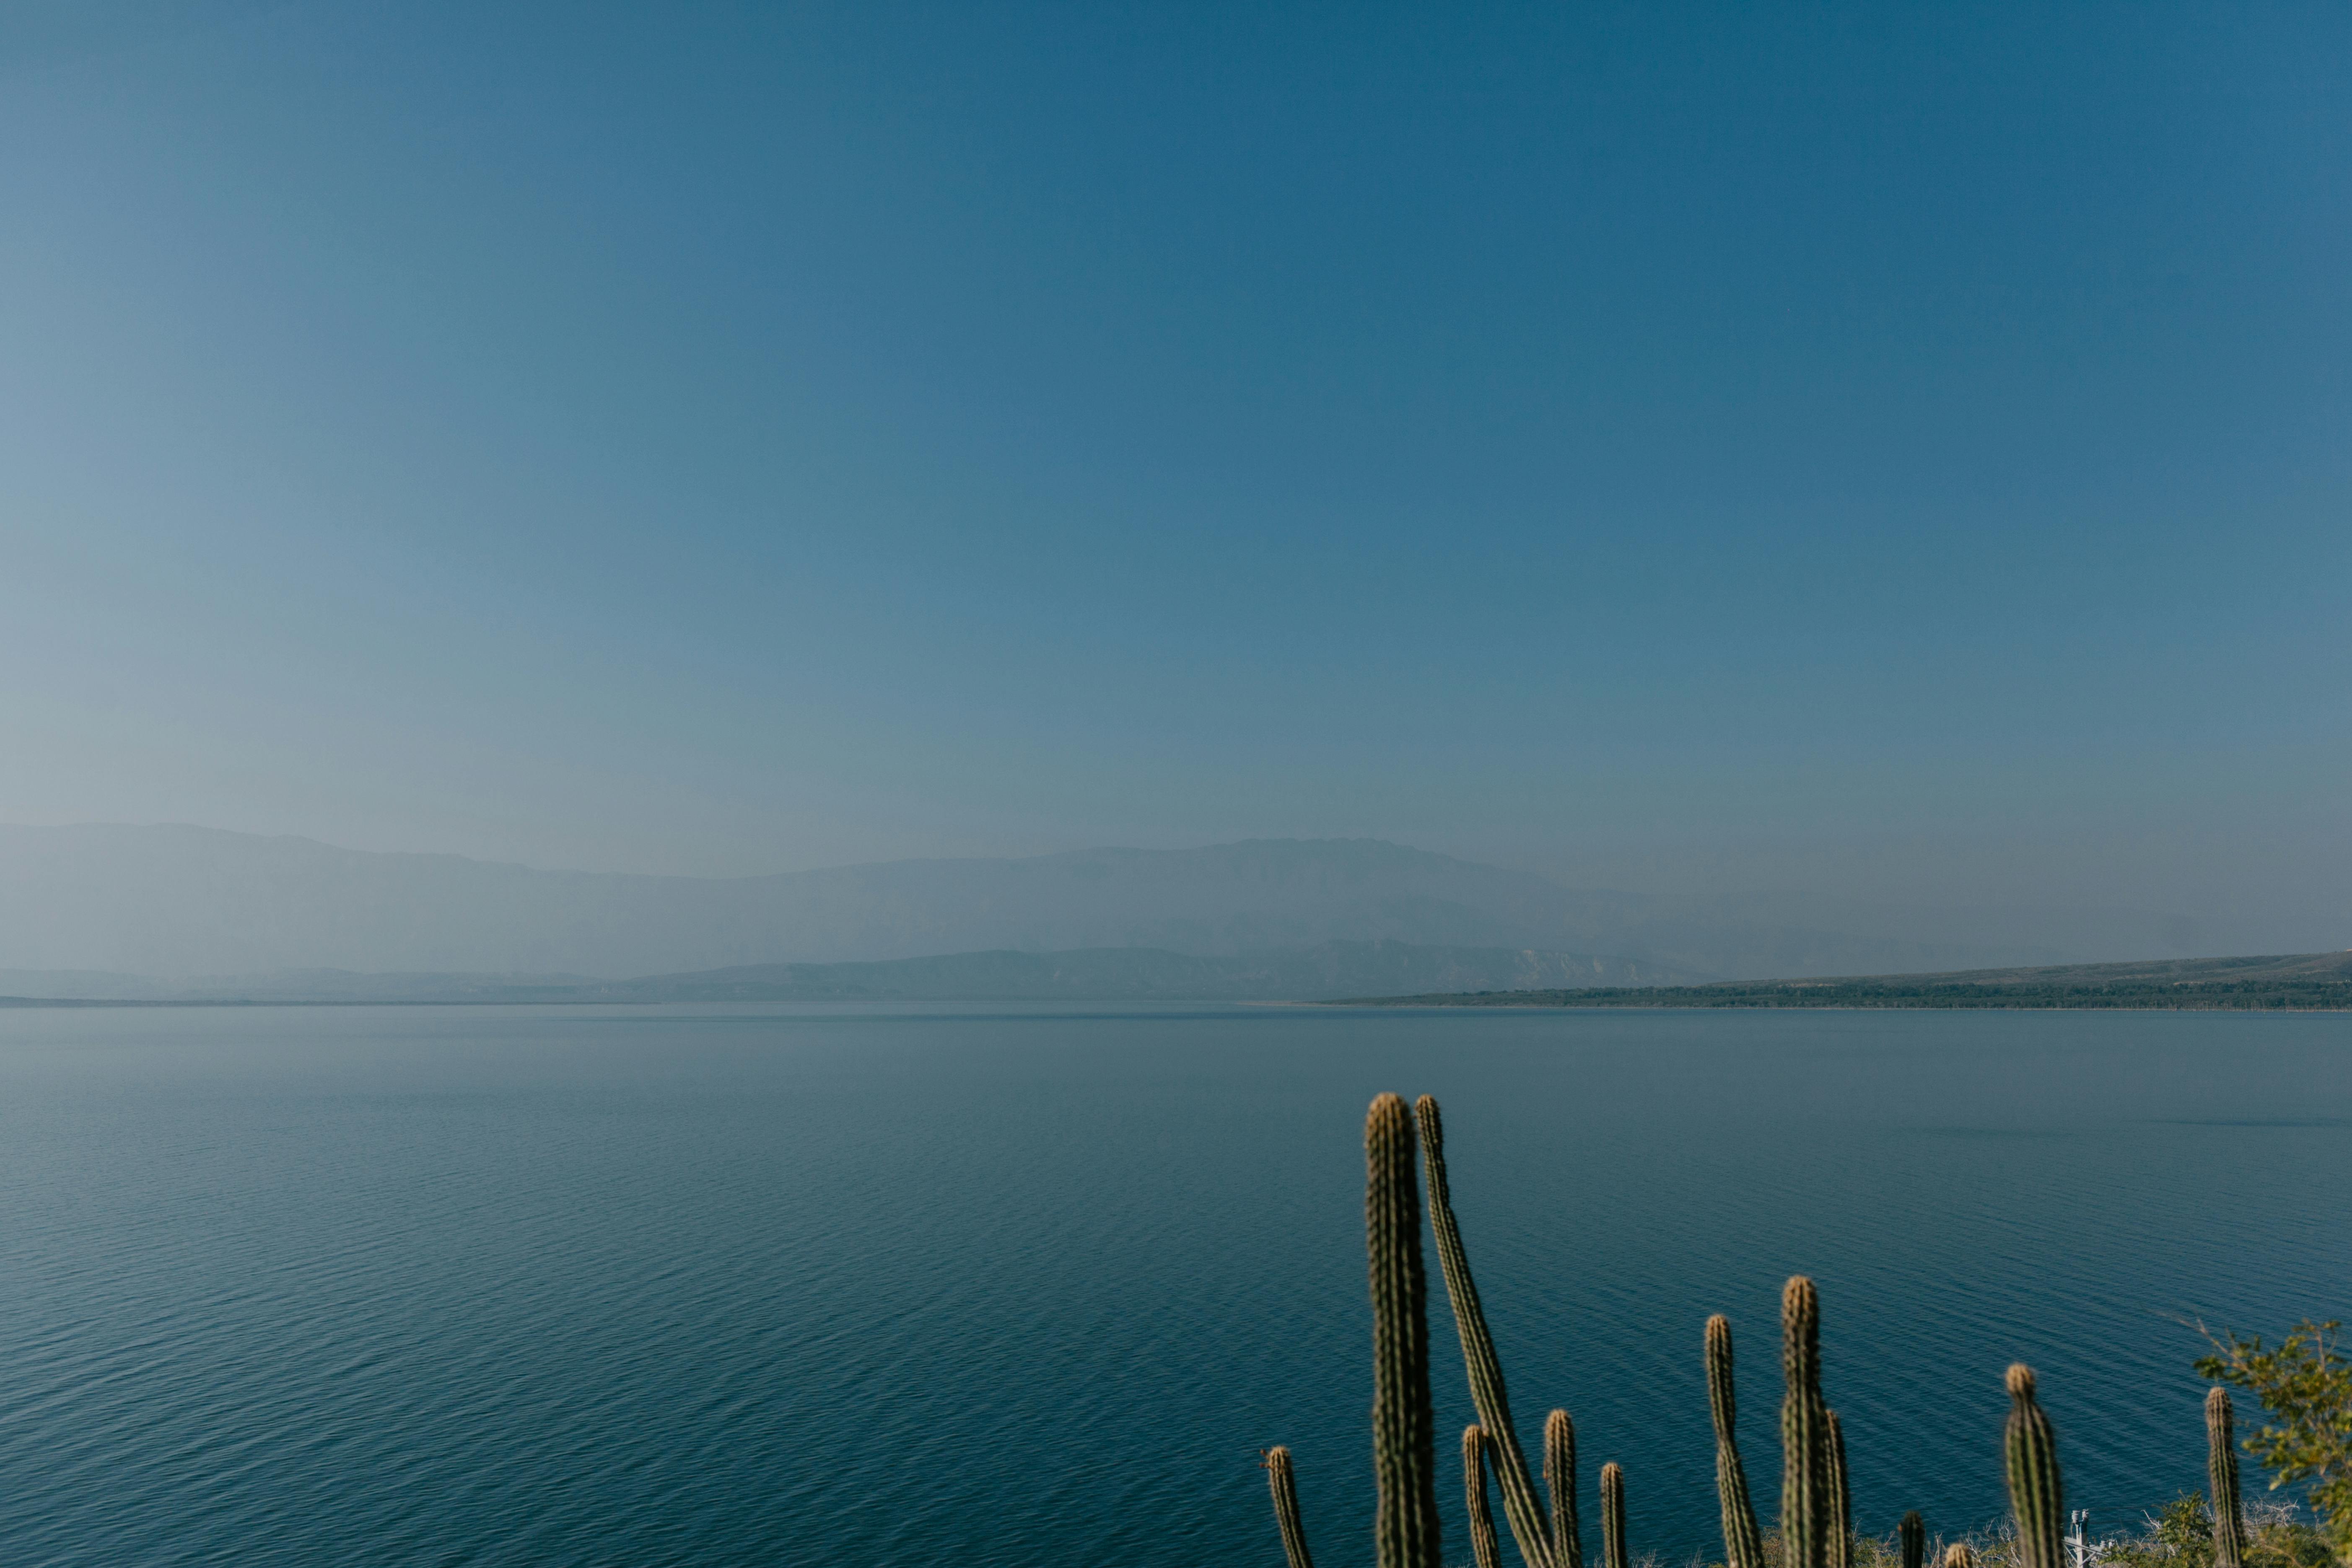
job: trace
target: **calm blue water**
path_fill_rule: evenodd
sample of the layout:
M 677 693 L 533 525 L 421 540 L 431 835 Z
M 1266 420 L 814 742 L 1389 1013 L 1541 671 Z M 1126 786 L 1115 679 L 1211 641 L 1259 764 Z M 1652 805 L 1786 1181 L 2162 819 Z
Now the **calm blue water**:
M 2000 1512 L 2000 1372 L 2016 1357 L 2040 1367 L 2074 1501 L 2111 1527 L 2202 1479 L 2192 1315 L 2271 1331 L 2300 1315 L 2352 1313 L 2352 1021 L 2339 1016 L 1169 1012 L 309 1009 L 0 1012 L 0 1563 L 1280 1563 L 1255 1450 L 1289 1442 L 1318 1553 L 1340 1568 L 1369 1556 L 1368 1334 L 1360 1234 L 1362 1110 L 1380 1089 L 1441 1096 L 1461 1218 L 1528 1441 L 1552 1403 L 1578 1415 L 1588 1485 L 1604 1458 L 1626 1465 L 1634 1544 L 1675 1562 L 1714 1542 L 1711 1451 L 1698 1350 L 1705 1314 L 1727 1310 L 1739 1336 L 1746 1455 L 1768 1517 L 1776 1493 L 1776 1293 L 1792 1269 L 1822 1281 L 1828 1393 L 1845 1415 L 1860 1524 L 1884 1531 L 1909 1506 L 1952 1531 Z M 1433 1326 L 1447 1430 L 1471 1418 L 1441 1292 Z

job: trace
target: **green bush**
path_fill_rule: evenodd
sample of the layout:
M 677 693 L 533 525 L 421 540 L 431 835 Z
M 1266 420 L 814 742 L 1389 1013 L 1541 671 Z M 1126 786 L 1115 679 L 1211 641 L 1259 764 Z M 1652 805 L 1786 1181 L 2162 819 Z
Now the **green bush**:
M 2102 1544 L 2096 1557 L 2101 1568 L 2212 1568 L 2215 1553 L 2213 1514 L 2203 1491 L 2184 1493 L 2148 1520 L 2142 1532 Z M 2247 1568 L 2327 1568 L 2334 1556 L 2326 1533 L 2302 1519 L 2291 1504 L 2249 1505 Z
M 2305 1321 L 2289 1332 L 2275 1349 L 2266 1349 L 2261 1336 L 2209 1338 L 2215 1352 L 2197 1363 L 2198 1373 L 2252 1392 L 2272 1421 L 2244 1440 L 2243 1447 L 2273 1471 L 2272 1489 L 2303 1483 L 2337 1559 L 2352 1563 L 2352 1363 L 2338 1350 L 2337 1321 Z

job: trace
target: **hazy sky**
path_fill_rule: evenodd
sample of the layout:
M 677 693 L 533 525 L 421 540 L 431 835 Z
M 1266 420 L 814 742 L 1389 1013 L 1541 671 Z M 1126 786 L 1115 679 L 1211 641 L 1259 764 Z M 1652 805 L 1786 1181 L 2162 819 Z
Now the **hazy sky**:
M 1365 833 L 1632 886 L 1781 885 L 2084 900 L 2334 900 L 2352 882 L 2352 20 L 2342 5 L 2214 7 L 590 6 L 586 5 L 12 5 L 0 30 L 0 821 L 169 820 L 580 867 L 740 872 L 902 856 Z

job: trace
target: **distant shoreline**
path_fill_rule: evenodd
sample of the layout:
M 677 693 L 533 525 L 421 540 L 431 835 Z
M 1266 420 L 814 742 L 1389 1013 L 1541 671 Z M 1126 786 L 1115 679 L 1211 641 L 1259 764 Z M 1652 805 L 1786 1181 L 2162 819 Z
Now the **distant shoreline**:
M 1325 1005 L 1369 1007 L 1507 1008 L 1531 1010 L 1649 1008 L 1687 1010 L 1930 1010 L 2352 1012 L 2352 984 L 2321 982 L 2205 987 L 2193 985 L 2068 989 L 2025 986 L 1874 987 L 1860 984 L 1825 985 L 1805 984 L 1549 992 L 1432 994 L 1412 996 L 1350 999 Z
M 1318 1007 L 1561 1008 L 2352 1012 L 2352 952 L 2169 960 L 1942 973 L 1661 984 L 1470 990 L 1348 996 L 1250 994 L 1241 988 L 1265 982 L 1249 964 L 1240 975 L 1195 973 L 1213 962 L 1150 950 L 1105 950 L 1056 955 L 993 952 L 858 964 L 758 966 L 622 982 L 465 984 L 469 977 L 408 976 L 408 995 L 0 996 L 0 1009 L 116 1007 L 601 1006 L 887 1003 L 1287 1005 Z M 1300 992 L 1364 983 L 1360 973 L 1288 976 Z M 347 975 L 343 983 L 396 987 L 401 977 Z
M 483 998 L 71 998 L 0 996 L 0 1011 L 69 1008 L 302 1008 L 369 1006 L 434 1007 L 466 1006 L 649 1005 L 657 1004 Z
M 1698 1000 L 1683 997 L 1610 999 L 1572 994 L 1555 1001 L 1539 993 L 1433 994 L 1426 996 L 1292 1001 L 1239 998 L 1076 997 L 1070 996 L 686 998 L 630 1000 L 394 999 L 151 999 L 0 997 L 0 1011 L 117 1009 L 315 1009 L 381 1007 L 424 1008 L 653 1008 L 688 1005 L 794 1005 L 924 1002 L 961 1005 L 999 1003 L 1028 1005 L 1045 1004 L 1215 1005 L 1312 1009 L 1379 1008 L 1532 1012 L 1581 1010 L 1726 1011 L 1729 1010 L 2228 1012 L 2257 1014 L 2352 1013 L 2352 996 L 2313 1001 L 2199 998 L 2047 1000 L 1911 998 L 1864 1000 L 1840 998 Z

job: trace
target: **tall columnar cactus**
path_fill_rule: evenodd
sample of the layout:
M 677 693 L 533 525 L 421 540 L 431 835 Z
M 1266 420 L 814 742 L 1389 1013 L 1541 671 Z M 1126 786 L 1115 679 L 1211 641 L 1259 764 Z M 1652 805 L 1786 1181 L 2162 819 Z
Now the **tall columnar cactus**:
M 2242 1568 L 2247 1544 L 2234 1441 L 2233 1405 L 2228 1390 L 2217 1385 L 2209 1392 L 2204 1407 L 2209 1447 L 2209 1478 L 2214 1524 L 2215 1568 Z
M 1377 1568 L 1441 1568 L 1441 1535 L 1435 1492 L 1434 1418 L 1429 1379 L 1425 1285 L 1412 1119 L 1401 1097 L 1385 1093 L 1371 1102 L 1366 1124 L 1368 1256 L 1375 1342 L 1374 1455 L 1379 1498 L 1376 1525 Z
M 2005 1452 L 2008 1483 L 2017 1526 L 2019 1568 L 2064 1568 L 2063 1493 L 2052 1426 L 2036 1403 L 2034 1373 L 2021 1363 L 2009 1368 L 2005 1381 L 2013 1404 L 2006 1426 Z
M 1916 1510 L 1909 1510 L 1901 1518 L 1898 1527 L 1902 1568 L 1925 1568 L 1926 1532 L 1922 1517 Z
M 1584 1568 L 1577 1497 L 1575 1437 L 1572 1421 L 1565 1409 L 1554 1409 L 1549 1414 L 1545 1427 L 1544 1477 L 1550 1501 L 1551 1545 L 1557 1568 Z
M 1313 1568 L 1299 1514 L 1291 1455 L 1286 1447 L 1275 1447 L 1265 1456 L 1265 1463 L 1288 1568 Z
M 1762 1538 L 1737 1445 L 1732 1340 L 1728 1319 L 1719 1314 L 1708 1318 L 1705 1331 L 1705 1364 L 1716 1438 L 1716 1470 L 1727 1568 L 1765 1568 Z
M 1622 1471 L 1620 1466 L 1612 1462 L 1604 1464 L 1600 1475 L 1603 1545 L 1603 1568 L 1628 1568 Z
M 1787 1281 L 1782 1300 L 1783 1366 L 1786 1387 L 1781 1423 L 1784 1470 L 1780 1529 L 1782 1539 L 1781 1568 L 1831 1568 L 1830 1538 L 1836 1526 L 1834 1491 L 1829 1458 L 1828 1413 L 1820 1389 L 1819 1300 L 1812 1280 L 1798 1275 Z
M 1829 1540 L 1830 1568 L 1849 1568 L 1853 1537 L 1850 1493 L 1842 1426 L 1834 1410 L 1824 1412 L 1825 1454 L 1829 1468 L 1832 1506 L 1832 1523 Z
M 1495 1470 L 1508 1522 L 1527 1568 L 1555 1568 L 1546 1519 L 1510 1417 L 1502 1371 L 1466 1260 L 1450 1204 L 1439 1106 L 1433 1097 L 1423 1095 L 1416 1105 L 1429 1189 L 1430 1211 L 1446 1287 L 1455 1320 L 1474 1403 L 1481 1424 L 1492 1443 Z
M 1486 1477 L 1486 1450 L 1487 1444 L 1481 1427 L 1474 1424 L 1465 1427 L 1462 1443 L 1466 1506 L 1476 1568 L 1501 1568 L 1499 1544 L 1489 1504 Z

